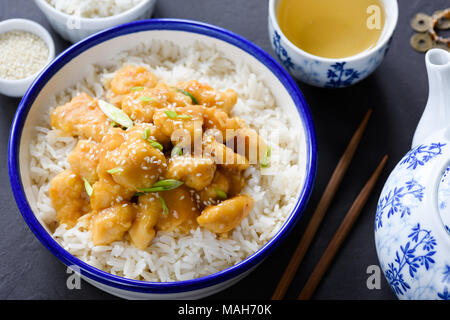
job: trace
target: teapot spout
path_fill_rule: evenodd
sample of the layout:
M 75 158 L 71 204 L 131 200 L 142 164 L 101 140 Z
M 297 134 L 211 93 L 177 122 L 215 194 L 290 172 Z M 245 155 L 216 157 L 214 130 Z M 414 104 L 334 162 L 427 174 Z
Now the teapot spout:
M 450 53 L 441 49 L 433 49 L 428 51 L 425 58 L 429 82 L 429 94 L 428 101 L 413 138 L 412 146 L 413 148 L 423 143 L 426 138 L 434 132 L 446 127 L 450 127 Z

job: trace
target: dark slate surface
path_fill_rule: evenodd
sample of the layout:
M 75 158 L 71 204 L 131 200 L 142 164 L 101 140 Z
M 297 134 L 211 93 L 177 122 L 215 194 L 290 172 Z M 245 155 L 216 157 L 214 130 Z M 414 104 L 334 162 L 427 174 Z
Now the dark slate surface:
M 361 215 L 314 295 L 313 299 L 395 299 L 394 295 L 383 277 L 380 290 L 369 290 L 366 285 L 367 267 L 378 263 L 374 244 L 373 223 L 377 199 L 388 173 L 409 148 L 412 135 L 427 99 L 427 83 L 423 54 L 416 53 L 409 47 L 409 39 L 413 32 L 409 26 L 409 19 L 419 11 L 430 13 L 448 6 L 448 0 L 400 0 L 400 19 L 392 46 L 384 62 L 373 75 L 354 87 L 336 90 L 320 89 L 299 84 L 311 108 L 317 131 L 319 155 L 317 179 L 310 203 L 298 225 L 283 244 L 253 273 L 236 285 L 210 298 L 213 299 L 269 299 L 300 238 L 333 170 L 355 129 L 368 108 L 374 108 L 373 116 L 361 145 L 337 195 L 287 295 L 290 300 L 295 298 L 323 252 L 353 200 L 384 154 L 388 153 L 390 157 L 386 170 Z M 0 191 L 0 206 L 2 231 L 0 235 L 0 299 L 109 299 L 113 297 L 83 282 L 81 290 L 68 290 L 66 286 L 67 275 L 65 267 L 41 245 L 28 228 L 19 213 L 10 189 L 7 170 L 7 145 L 9 130 L 19 100 L 0 96 Z M 159 0 L 154 16 L 199 20 L 229 29 L 245 37 L 272 54 L 267 33 L 267 0 L 189 0 Z M 0 0 L 0 20 L 20 17 L 35 20 L 50 30 L 48 22 L 31 0 Z M 57 53 L 70 45 L 52 31 Z

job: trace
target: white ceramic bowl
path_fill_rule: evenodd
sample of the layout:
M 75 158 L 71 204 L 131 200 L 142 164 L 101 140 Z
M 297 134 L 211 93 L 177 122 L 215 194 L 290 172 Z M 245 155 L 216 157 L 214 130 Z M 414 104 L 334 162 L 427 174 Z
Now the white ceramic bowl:
M 110 29 L 92 36 L 74 45 L 58 57 L 39 77 L 21 101 L 12 126 L 8 154 L 8 162 L 11 184 L 16 201 L 25 220 L 38 239 L 64 264 L 78 268 L 85 280 L 110 293 L 125 298 L 160 299 L 187 299 L 200 298 L 215 293 L 232 285 L 245 276 L 267 257 L 288 234 L 300 217 L 311 192 L 316 170 L 316 147 L 314 130 L 308 107 L 297 85 L 282 67 L 266 53 L 248 41 L 237 35 L 226 30 L 200 23 L 181 20 L 153 19 L 131 23 Z M 161 283 L 132 280 L 110 274 L 87 264 L 67 252 L 53 239 L 45 225 L 33 211 L 35 202 L 31 189 L 32 184 L 29 173 L 30 155 L 29 145 L 35 134 L 35 127 L 39 125 L 53 95 L 76 83 L 86 76 L 86 66 L 98 63 L 104 63 L 124 50 L 133 48 L 142 43 L 153 39 L 169 40 L 183 46 L 189 46 L 198 41 L 213 45 L 237 65 L 244 63 L 250 65 L 271 90 L 278 105 L 289 115 L 292 122 L 292 130 L 296 130 L 300 136 L 299 155 L 299 170 L 304 179 L 291 213 L 284 224 L 272 239 L 251 256 L 233 266 L 214 274 L 193 280 Z
M 53 29 L 59 33 L 64 39 L 73 43 L 77 42 L 99 31 L 122 24 L 138 20 L 150 18 L 153 12 L 156 0 L 144 0 L 136 6 L 117 15 L 101 18 L 83 18 L 71 16 L 56 9 L 45 0 L 35 0 L 36 4 L 46 16 Z
M 14 30 L 20 30 L 30 32 L 44 40 L 48 47 L 49 51 L 49 56 L 45 65 L 36 73 L 24 79 L 12 80 L 0 78 L 0 93 L 12 97 L 22 97 L 41 70 L 45 68 L 45 66 L 53 60 L 55 55 L 54 43 L 52 38 L 45 28 L 33 21 L 24 19 L 11 19 L 0 22 L 0 34 L 6 32 Z
M 362 80 L 370 75 L 382 62 L 388 50 L 398 19 L 398 5 L 397 0 L 382 0 L 386 15 L 385 24 L 381 37 L 375 47 L 371 49 L 350 57 L 339 59 L 330 59 L 312 55 L 297 47 L 283 34 L 277 20 L 277 9 L 281 0 L 269 0 L 269 36 L 273 48 L 278 58 L 285 68 L 297 79 L 308 84 L 320 87 L 335 88 L 350 86 Z

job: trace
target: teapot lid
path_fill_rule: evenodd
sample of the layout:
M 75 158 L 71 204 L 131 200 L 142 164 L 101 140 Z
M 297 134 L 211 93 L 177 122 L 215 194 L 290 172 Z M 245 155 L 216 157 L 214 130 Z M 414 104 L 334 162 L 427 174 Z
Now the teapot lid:
M 450 236 L 450 167 L 448 167 L 443 174 L 443 177 L 439 186 L 438 197 L 438 203 L 439 211 L 444 227 Z

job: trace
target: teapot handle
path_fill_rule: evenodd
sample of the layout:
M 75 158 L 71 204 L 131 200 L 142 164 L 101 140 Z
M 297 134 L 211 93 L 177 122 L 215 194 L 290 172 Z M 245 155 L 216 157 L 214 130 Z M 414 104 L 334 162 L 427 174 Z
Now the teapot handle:
M 429 194 L 424 199 L 425 208 L 430 208 L 430 212 L 427 213 L 433 224 L 437 226 L 442 224 L 442 228 L 437 228 L 444 238 L 449 236 L 444 227 L 444 222 L 441 217 L 441 214 L 439 210 L 438 199 L 439 186 L 443 178 L 443 174 L 450 165 L 450 128 L 447 129 L 441 130 L 439 134 L 435 135 L 435 141 L 440 141 L 434 143 L 440 143 L 441 147 L 441 154 L 430 161 L 429 165 L 425 166 L 424 179 L 425 186 L 429 186 Z

